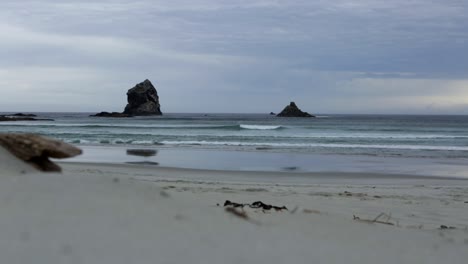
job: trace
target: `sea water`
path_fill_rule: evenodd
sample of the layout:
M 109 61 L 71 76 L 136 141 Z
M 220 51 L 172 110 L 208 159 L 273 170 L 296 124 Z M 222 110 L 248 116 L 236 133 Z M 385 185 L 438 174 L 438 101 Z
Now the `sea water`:
M 90 113 L 39 113 L 37 118 L 50 118 L 56 121 L 0 122 L 0 132 L 27 133 L 35 133 L 59 139 L 79 146 L 84 151 L 83 155 L 70 159 L 74 162 L 129 163 L 144 166 L 159 166 L 197 169 L 306 172 L 345 172 L 400 175 L 454 177 L 468 178 L 468 116 L 421 116 L 399 115 L 320 115 L 316 118 L 282 118 L 266 114 L 166 114 L 159 116 L 124 118 L 112 118 L 90 117 Z M 127 149 L 151 149 L 156 155 L 152 157 L 142 157 L 127 155 Z
M 36 133 L 56 138 L 74 144 L 84 146 L 123 146 L 127 147 L 154 146 L 169 148 L 211 149 L 220 150 L 235 150 L 261 152 L 303 153 L 350 155 L 362 155 L 384 157 L 460 158 L 468 158 L 468 116 L 423 116 L 401 115 L 320 115 L 316 118 L 282 118 L 266 114 L 167 114 L 160 116 L 125 118 L 110 118 L 90 117 L 88 113 L 40 113 L 39 118 L 51 118 L 56 121 L 16 122 L 0 122 L 0 132 L 19 132 Z

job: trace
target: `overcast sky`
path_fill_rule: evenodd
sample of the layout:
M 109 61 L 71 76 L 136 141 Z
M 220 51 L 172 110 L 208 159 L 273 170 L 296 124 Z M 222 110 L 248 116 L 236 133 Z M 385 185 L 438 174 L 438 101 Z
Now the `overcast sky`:
M 0 0 L 0 111 L 122 111 L 126 103 L 126 90 L 147 78 L 153 82 L 159 93 L 163 112 L 278 112 L 290 101 L 295 101 L 304 110 L 313 113 L 369 113 L 468 114 L 468 0 L 307 0 L 303 1 L 229 0 L 178 1 L 128 0 L 113 1 L 63 0 Z

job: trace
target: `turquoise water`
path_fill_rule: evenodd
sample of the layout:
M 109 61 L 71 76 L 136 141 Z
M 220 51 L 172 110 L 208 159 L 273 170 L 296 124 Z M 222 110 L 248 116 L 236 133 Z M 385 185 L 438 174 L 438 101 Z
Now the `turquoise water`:
M 56 121 L 20 122 L 0 122 L 0 132 L 24 132 L 37 133 L 57 138 L 73 144 L 88 146 L 157 146 L 171 148 L 215 149 L 220 150 L 243 150 L 261 152 L 280 152 L 384 156 L 410 157 L 453 158 L 468 158 L 468 116 L 406 116 L 384 115 L 321 115 L 317 118 L 280 118 L 264 114 L 169 114 L 159 117 L 141 117 L 120 119 L 89 117 L 89 113 L 40 113 L 39 118 L 52 118 Z

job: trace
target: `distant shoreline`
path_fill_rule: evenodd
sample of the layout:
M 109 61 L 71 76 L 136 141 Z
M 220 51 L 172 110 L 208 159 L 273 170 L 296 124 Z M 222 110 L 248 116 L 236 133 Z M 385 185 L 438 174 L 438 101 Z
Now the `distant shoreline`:
M 321 113 L 319 112 L 314 114 L 318 117 L 323 116 L 409 116 L 409 117 L 413 116 L 417 117 L 418 116 L 428 117 L 433 116 L 468 116 L 468 114 L 446 114 L 424 113 L 365 113 Z M 165 112 L 164 115 L 181 115 L 187 114 L 192 115 L 234 115 L 262 115 L 271 116 L 270 113 L 272 112 Z M 68 112 L 56 111 L 21 111 L 23 110 L 15 111 L 0 111 L 0 115 L 7 115 L 17 113 L 45 114 L 84 114 L 88 115 L 95 114 L 100 111 L 96 109 L 95 111 L 72 111 Z M 148 116 L 151 117 L 159 117 L 164 118 L 164 116 Z M 109 110 L 110 113 L 115 111 Z M 143 118 L 146 116 L 138 116 Z

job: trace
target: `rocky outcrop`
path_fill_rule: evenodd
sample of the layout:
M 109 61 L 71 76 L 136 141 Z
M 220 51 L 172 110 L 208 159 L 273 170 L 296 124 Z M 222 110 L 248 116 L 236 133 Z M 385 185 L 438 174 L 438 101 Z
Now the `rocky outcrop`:
M 127 99 L 128 103 L 125 108 L 123 113 L 114 112 L 110 113 L 108 112 L 104 112 L 98 113 L 94 115 L 89 115 L 92 117 L 102 117 L 121 118 L 137 116 L 158 115 L 162 115 L 160 108 L 159 97 L 155 88 L 147 78 L 146 80 L 138 84 L 134 87 L 128 90 L 127 95 Z
M 127 99 L 128 103 L 123 113 L 126 114 L 135 116 L 150 115 L 162 115 L 160 108 L 159 98 L 156 89 L 148 79 L 143 82 L 138 84 L 127 92 Z
M 277 116 L 280 117 L 316 117 L 306 112 L 301 111 L 294 102 L 291 102 L 290 105 L 286 106 L 283 111 L 278 114 Z
M 110 112 L 102 112 L 94 115 L 90 115 L 90 117 L 108 117 L 119 118 L 123 118 L 134 117 L 131 115 L 122 113 L 114 112 L 108 113 Z
M 3 122 L 12 121 L 55 121 L 52 119 L 40 119 L 27 116 L 23 116 L 11 115 L 13 116 L 7 115 L 0 115 L 0 122 L 5 121 Z
M 16 113 L 17 114 L 13 114 L 12 116 L 19 117 L 35 117 L 38 115 L 32 114 Z
M 64 142 L 32 134 L 0 134 L 0 145 L 18 158 L 38 169 L 43 171 L 54 172 L 58 172 L 62 170 L 58 165 L 49 160 L 49 158 L 53 158 L 60 159 L 72 157 L 82 154 L 82 150 Z

